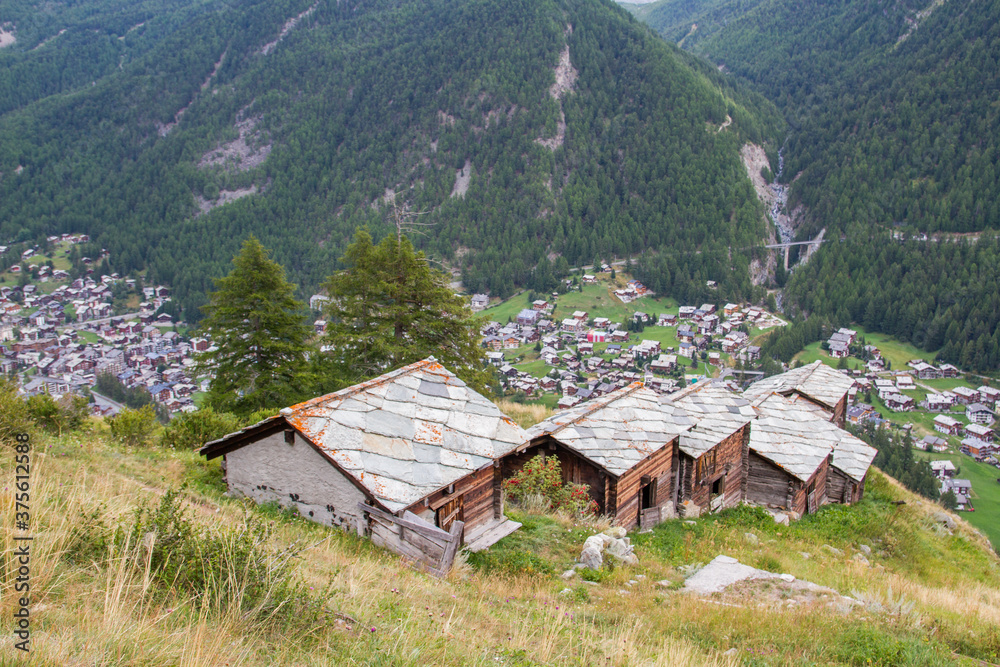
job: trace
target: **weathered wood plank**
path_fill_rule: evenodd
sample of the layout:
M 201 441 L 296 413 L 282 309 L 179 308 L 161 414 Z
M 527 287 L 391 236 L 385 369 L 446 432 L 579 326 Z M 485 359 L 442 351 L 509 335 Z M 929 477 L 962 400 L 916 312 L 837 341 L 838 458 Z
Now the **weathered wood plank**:
M 414 531 L 432 537 L 436 537 L 440 539 L 449 539 L 449 533 L 438 528 L 417 517 L 411 513 L 407 513 L 412 519 L 398 517 L 373 506 L 362 503 L 358 503 L 358 507 L 363 511 L 367 512 L 371 515 L 376 516 Z
M 445 550 L 438 567 L 439 571 L 446 573 L 450 570 L 453 564 L 455 556 L 461 542 L 465 524 L 461 521 L 455 521 L 451 527 L 450 533 L 453 539 Z

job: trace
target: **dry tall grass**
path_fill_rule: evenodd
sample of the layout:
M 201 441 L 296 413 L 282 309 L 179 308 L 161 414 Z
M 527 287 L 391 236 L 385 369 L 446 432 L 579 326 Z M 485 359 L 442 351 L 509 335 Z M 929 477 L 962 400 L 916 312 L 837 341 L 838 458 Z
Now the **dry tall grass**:
M 551 409 L 543 405 L 535 404 L 530 405 L 517 403 L 507 400 L 500 400 L 494 402 L 500 410 L 523 428 L 528 428 L 552 416 L 555 412 Z

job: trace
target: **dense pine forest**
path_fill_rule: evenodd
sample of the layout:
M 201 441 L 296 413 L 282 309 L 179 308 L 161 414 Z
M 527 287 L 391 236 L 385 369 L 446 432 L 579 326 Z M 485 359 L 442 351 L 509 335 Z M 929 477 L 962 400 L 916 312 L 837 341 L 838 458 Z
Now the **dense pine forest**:
M 85 232 L 110 253 L 110 267 L 123 273 L 147 270 L 146 281 L 171 284 L 187 318 L 196 319 L 206 291 L 250 233 L 257 234 L 305 291 L 315 289 L 332 270 L 355 229 L 366 226 L 378 237 L 386 232 L 390 199 L 420 222 L 413 237 L 432 258 L 460 272 L 467 288 L 505 296 L 521 286 L 547 290 L 571 267 L 664 247 L 704 251 L 734 297 L 749 296 L 748 255 L 736 255 L 732 274 L 726 248 L 759 245 L 769 232 L 738 153 L 746 141 L 776 146 L 785 129 L 774 105 L 732 83 L 713 67 L 664 42 L 618 7 L 604 0 L 349 1 L 173 2 L 162 5 L 80 2 L 69 13 L 38 2 L 0 2 L 2 18 L 14 24 L 18 43 L 1 51 L 0 114 L 0 242 L 35 242 L 48 233 Z M 89 41 L 87 65 L 70 63 L 78 54 L 76 40 Z
M 1000 3 L 963 0 L 944 3 L 921 0 L 805 2 L 782 0 L 715 2 L 696 6 L 682 0 L 665 0 L 641 8 L 643 16 L 668 39 L 677 39 L 679 25 L 690 27 L 707 7 L 731 16 L 724 26 L 702 25 L 683 44 L 751 85 L 778 106 L 792 127 L 786 146 L 784 179 L 792 184 L 790 205 L 805 204 L 808 214 L 803 234 L 814 234 L 821 226 L 845 231 L 854 222 L 866 227 L 900 225 L 916 230 L 968 232 L 1000 227 L 1000 165 L 1000 110 L 995 103 L 1000 86 Z

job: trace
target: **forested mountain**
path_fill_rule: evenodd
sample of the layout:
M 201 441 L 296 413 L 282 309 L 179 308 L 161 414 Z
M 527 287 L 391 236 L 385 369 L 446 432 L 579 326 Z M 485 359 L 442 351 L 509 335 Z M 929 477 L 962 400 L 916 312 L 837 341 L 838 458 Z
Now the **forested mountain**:
M 856 222 L 855 234 L 874 227 L 898 224 L 918 230 L 967 232 L 1000 227 L 1000 108 L 996 103 L 1000 88 L 1000 2 L 972 0 L 835 0 L 827 2 L 781 0 L 735 1 L 703 4 L 734 18 L 699 40 L 687 39 L 684 44 L 755 87 L 779 107 L 793 128 L 786 144 L 784 179 L 792 183 L 790 205 L 806 204 L 810 224 L 803 234 L 814 233 L 821 226 L 847 231 Z M 643 15 L 671 40 L 679 34 L 676 26 L 699 18 L 687 0 L 663 0 L 642 8 Z M 673 16 L 672 21 L 654 22 L 662 16 Z
M 1000 5 L 996 0 L 844 0 L 797 2 L 790 0 L 713 0 L 702 4 L 681 0 L 664 0 L 630 9 L 666 37 L 703 56 L 774 102 L 789 123 L 782 180 L 790 184 L 789 208 L 803 205 L 798 238 L 811 237 L 826 227 L 828 240 L 842 237 L 843 243 L 827 244 L 791 277 L 784 302 L 795 312 L 821 315 L 842 325 L 855 320 L 870 329 L 890 333 L 940 355 L 941 359 L 980 371 L 1000 368 L 996 305 L 990 301 L 998 279 L 994 231 L 1000 228 Z M 978 246 L 946 234 L 938 241 L 891 242 L 890 230 L 904 233 L 989 232 Z
M 666 246 L 695 254 L 734 299 L 750 293 L 747 265 L 754 250 L 736 251 L 731 272 L 727 249 L 759 245 L 767 234 L 763 213 L 738 155 L 745 142 L 774 145 L 785 130 L 778 114 L 763 98 L 743 93 L 709 65 L 668 45 L 607 0 L 356 0 L 200 1 L 131 4 L 82 0 L 69 6 L 26 0 L 0 1 L 0 22 L 12 26 L 18 42 L 0 52 L 2 114 L 0 118 L 0 241 L 30 241 L 55 232 L 86 232 L 110 252 L 111 268 L 125 272 L 148 268 L 148 279 L 173 285 L 188 317 L 194 317 L 213 276 L 222 275 L 243 239 L 254 232 L 305 290 L 314 288 L 337 267 L 336 260 L 359 225 L 383 234 L 392 191 L 401 209 L 420 213 L 417 240 L 434 259 L 461 269 L 467 287 L 506 296 L 518 285 L 551 290 L 555 275 L 571 266 Z M 74 63 L 80 43 L 92 50 L 86 64 Z

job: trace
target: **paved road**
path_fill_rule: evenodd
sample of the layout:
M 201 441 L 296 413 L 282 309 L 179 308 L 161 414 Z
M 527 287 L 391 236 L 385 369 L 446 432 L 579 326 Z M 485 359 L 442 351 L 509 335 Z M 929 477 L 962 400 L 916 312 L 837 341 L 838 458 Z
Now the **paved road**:
M 88 320 L 85 322 L 76 322 L 57 326 L 57 330 L 75 329 L 79 329 L 87 326 L 126 320 L 135 319 L 139 317 L 139 313 L 127 313 L 125 314 L 92 320 Z

